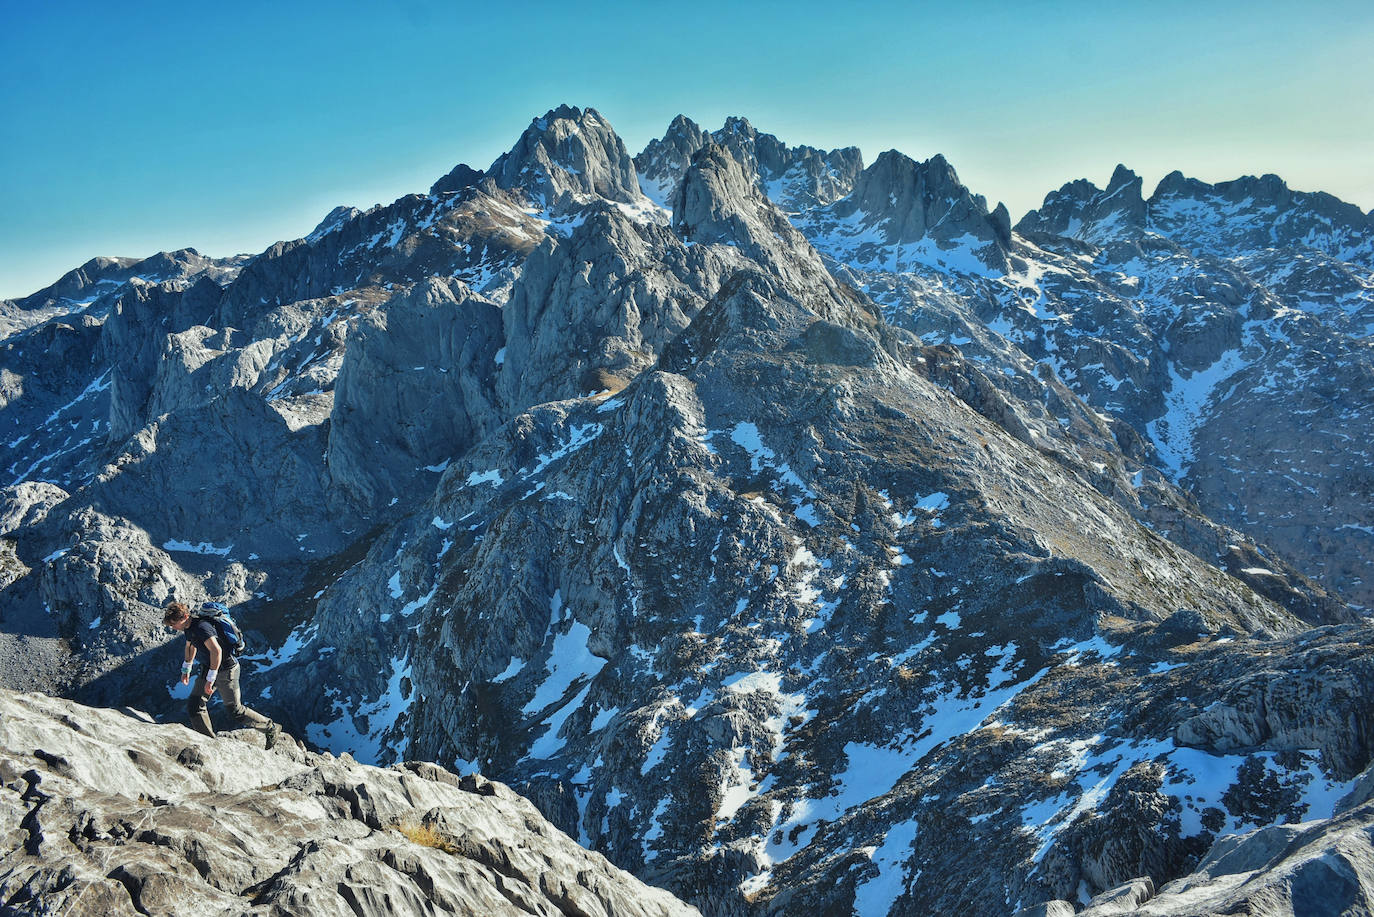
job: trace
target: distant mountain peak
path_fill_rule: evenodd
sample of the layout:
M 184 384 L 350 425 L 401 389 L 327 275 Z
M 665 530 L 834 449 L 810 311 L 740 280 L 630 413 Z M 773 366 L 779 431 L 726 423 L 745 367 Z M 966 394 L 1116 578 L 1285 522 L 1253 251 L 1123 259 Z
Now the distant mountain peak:
M 1117 164 L 1104 190 L 1084 179 L 1072 181 L 1046 196 L 1042 207 L 1027 214 L 1017 225 L 1017 230 L 1024 233 L 1042 232 L 1079 239 L 1097 244 L 1124 239 L 1137 238 L 1144 233 L 1146 221 L 1141 177 L 1123 164 Z
M 463 163 L 459 163 L 455 168 L 434 183 L 430 189 L 430 193 L 435 195 L 443 193 L 459 191 L 477 183 L 484 177 L 485 173 L 480 170 L 474 169 Z
M 1285 245 L 1314 250 L 1343 261 L 1352 261 L 1374 267 L 1374 220 L 1358 208 L 1324 192 L 1293 191 L 1281 177 L 1270 173 L 1211 184 L 1185 175 L 1176 170 L 1163 177 L 1148 201 L 1151 229 L 1190 249 L 1215 254 L 1261 250 Z
M 308 242 L 315 242 L 338 229 L 361 213 L 357 208 L 345 205 L 339 205 L 332 209 L 305 238 Z
M 802 218 L 807 234 L 820 249 L 847 263 L 884 265 L 891 270 L 911 270 L 920 265 L 942 266 L 973 273 L 1004 270 L 1010 237 L 1009 217 L 1003 205 L 990 213 L 985 198 L 968 190 L 944 155 L 937 154 L 921 163 L 895 150 L 887 150 L 856 178 L 852 193 L 828 207 L 813 210 Z
M 708 134 L 686 116 L 680 115 L 673 120 L 663 138 L 651 141 L 635 160 L 644 192 L 652 198 L 664 203 L 671 196 L 673 188 L 685 173 L 695 153 L 708 141 L 718 144 L 737 160 L 761 191 L 785 212 L 796 212 L 835 201 L 847 194 L 863 167 L 861 152 L 854 147 L 826 151 L 805 145 L 790 147 L 772 134 L 761 132 L 744 117 L 730 115 L 720 129 Z
M 632 160 L 622 141 L 609 124 L 595 109 L 562 105 L 534 119 L 513 148 L 495 161 L 487 172 L 502 189 L 522 188 L 545 207 L 553 207 L 568 194 L 574 198 L 599 197 L 623 203 L 632 203 L 641 197 Z

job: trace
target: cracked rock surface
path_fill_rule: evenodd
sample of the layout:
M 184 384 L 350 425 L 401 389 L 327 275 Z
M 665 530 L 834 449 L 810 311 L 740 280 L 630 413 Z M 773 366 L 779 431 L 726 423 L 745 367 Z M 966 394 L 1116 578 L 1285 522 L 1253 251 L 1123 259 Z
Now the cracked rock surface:
M 0 909 L 6 914 L 130 915 L 137 914 L 349 915 L 383 913 L 685 917 L 698 913 L 663 891 L 644 885 L 553 828 L 532 805 L 502 785 L 414 762 L 383 769 L 302 751 L 288 738 L 267 752 L 252 729 L 208 740 L 180 726 L 153 724 L 134 711 L 89 708 L 40 695 L 0 691 Z

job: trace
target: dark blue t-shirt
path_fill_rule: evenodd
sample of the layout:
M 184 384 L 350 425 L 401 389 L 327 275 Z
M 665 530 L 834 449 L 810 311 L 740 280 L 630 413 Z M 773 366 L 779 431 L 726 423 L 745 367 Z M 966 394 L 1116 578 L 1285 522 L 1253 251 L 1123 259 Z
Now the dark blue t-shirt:
M 233 667 L 236 663 L 230 651 L 229 646 L 219 633 L 214 624 L 207 620 L 197 619 L 192 622 L 185 632 L 187 640 L 205 654 L 207 669 L 209 665 L 209 651 L 207 647 L 207 640 L 212 637 L 218 642 L 221 652 L 220 670 L 227 670 Z

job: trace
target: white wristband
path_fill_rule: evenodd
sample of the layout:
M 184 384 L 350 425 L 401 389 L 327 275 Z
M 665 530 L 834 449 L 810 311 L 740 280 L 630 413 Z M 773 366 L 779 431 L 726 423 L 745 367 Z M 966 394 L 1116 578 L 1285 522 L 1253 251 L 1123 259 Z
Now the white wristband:
M 207 687 L 213 685 L 218 675 L 218 669 L 207 669 L 205 676 L 205 682 Z
M 189 662 L 185 662 L 182 664 L 181 671 L 183 676 L 190 674 L 193 668 L 193 663 Z

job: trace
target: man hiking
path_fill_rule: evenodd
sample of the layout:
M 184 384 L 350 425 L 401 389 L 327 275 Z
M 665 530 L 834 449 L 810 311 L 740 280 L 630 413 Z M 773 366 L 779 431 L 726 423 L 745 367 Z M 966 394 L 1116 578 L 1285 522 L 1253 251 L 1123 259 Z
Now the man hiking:
M 178 601 L 172 601 L 165 607 L 164 624 L 186 634 L 186 643 L 184 659 L 181 671 L 181 684 L 188 684 L 198 650 L 205 650 L 207 657 L 207 667 L 197 678 L 188 700 L 188 715 L 193 729 L 213 738 L 215 734 L 207 709 L 207 700 L 218 689 L 225 705 L 240 723 L 264 730 L 266 734 L 266 749 L 272 749 L 281 730 L 277 723 L 242 704 L 240 692 L 240 665 L 228 648 L 226 637 L 213 617 L 191 615 L 188 606 Z

